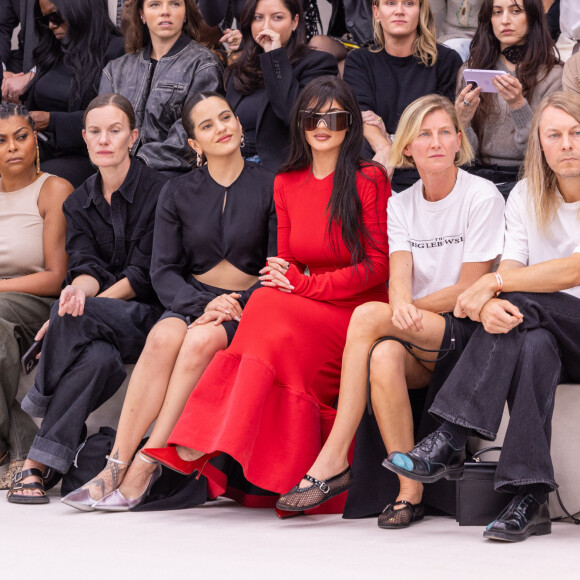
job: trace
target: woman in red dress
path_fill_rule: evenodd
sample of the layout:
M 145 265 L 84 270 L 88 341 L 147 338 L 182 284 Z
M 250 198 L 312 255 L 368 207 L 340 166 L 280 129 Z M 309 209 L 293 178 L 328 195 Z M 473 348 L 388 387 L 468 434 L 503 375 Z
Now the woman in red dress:
M 274 195 L 278 219 L 278 257 L 269 258 L 260 278 L 265 288 L 256 291 L 245 308 L 237 334 L 228 349 L 217 354 L 197 384 L 169 440 L 169 448 L 147 449 L 145 454 L 182 473 L 202 472 L 208 479 L 210 496 L 228 495 L 248 505 L 273 506 L 277 497 L 301 478 L 316 457 L 333 424 L 340 379 L 341 361 L 349 319 L 355 307 L 370 300 L 387 301 L 388 253 L 386 230 L 386 204 L 391 191 L 383 169 L 358 157 L 362 143 L 362 119 L 352 91 L 342 80 L 323 76 L 307 85 L 299 98 L 292 117 L 290 160 L 275 180 Z M 247 482 L 274 493 L 259 502 L 250 502 L 245 493 L 232 488 L 232 479 L 207 461 L 220 453 L 226 453 L 240 464 Z M 335 496 L 347 489 L 350 482 L 350 469 L 327 481 Z M 342 511 L 344 497 L 324 504 L 324 513 Z M 223 467 L 218 458 L 213 463 Z

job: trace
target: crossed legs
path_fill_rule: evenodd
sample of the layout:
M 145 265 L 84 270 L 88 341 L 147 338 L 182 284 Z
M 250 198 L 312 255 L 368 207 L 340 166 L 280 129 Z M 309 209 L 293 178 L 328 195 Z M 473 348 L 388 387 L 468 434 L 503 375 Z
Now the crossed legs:
M 445 318 L 431 312 L 423 311 L 423 331 L 402 331 L 392 324 L 392 310 L 387 303 L 371 302 L 358 307 L 354 312 L 349 325 L 343 357 L 340 390 L 336 419 L 333 428 L 318 457 L 308 472 L 313 478 L 323 481 L 343 471 L 348 464 L 348 452 L 366 405 L 367 356 L 371 347 L 381 336 L 394 336 L 428 349 L 439 349 L 445 328 Z M 413 423 L 407 389 L 426 386 L 429 382 L 433 365 L 420 363 L 408 354 L 400 344 L 387 340 L 376 347 L 371 358 L 371 395 L 373 406 L 384 442 L 388 450 L 413 447 Z M 401 477 L 401 491 L 399 498 L 414 502 L 421 499 L 422 486 Z M 312 484 L 304 479 L 299 484 L 303 488 Z

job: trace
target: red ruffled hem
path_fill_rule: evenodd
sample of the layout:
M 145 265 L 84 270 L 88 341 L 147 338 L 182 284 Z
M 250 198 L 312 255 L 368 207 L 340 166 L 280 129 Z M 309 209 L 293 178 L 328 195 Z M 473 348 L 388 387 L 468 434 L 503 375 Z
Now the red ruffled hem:
M 219 450 L 233 457 L 242 467 L 245 478 L 254 485 L 277 494 L 285 493 L 298 483 L 313 463 L 332 428 L 336 413 L 334 409 L 320 403 L 313 394 L 302 389 L 280 384 L 272 366 L 255 355 L 245 354 L 241 355 L 223 351 L 216 355 L 192 394 L 169 440 L 170 445 L 180 445 L 208 453 Z M 225 473 L 208 464 L 203 474 L 208 478 L 209 497 L 227 496 L 249 507 L 273 507 L 277 498 L 273 496 L 254 496 L 229 487 Z M 310 388 L 314 385 L 327 393 L 331 382 L 338 395 L 339 361 L 333 361 L 316 372 Z M 347 494 L 343 494 L 307 513 L 342 513 Z

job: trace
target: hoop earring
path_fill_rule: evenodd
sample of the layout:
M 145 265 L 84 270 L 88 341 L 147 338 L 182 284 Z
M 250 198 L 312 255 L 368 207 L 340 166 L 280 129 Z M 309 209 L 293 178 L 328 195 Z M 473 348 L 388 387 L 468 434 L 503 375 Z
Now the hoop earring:
M 244 148 L 245 146 L 245 136 L 243 132 L 242 133 L 240 143 L 240 148 Z
M 36 173 L 39 174 L 40 174 L 41 170 L 40 165 L 40 155 L 39 151 L 38 142 L 36 142 L 36 149 L 37 153 L 36 158 Z
M 196 161 L 197 167 L 201 167 L 203 164 L 203 159 L 202 155 L 204 154 L 197 153 Z

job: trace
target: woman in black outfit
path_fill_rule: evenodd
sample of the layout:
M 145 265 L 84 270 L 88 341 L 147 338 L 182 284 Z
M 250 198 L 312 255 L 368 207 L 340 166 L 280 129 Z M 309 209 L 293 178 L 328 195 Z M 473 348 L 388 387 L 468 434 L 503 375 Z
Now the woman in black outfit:
M 124 54 L 124 41 L 119 31 L 112 23 L 108 15 L 106 3 L 102 0 L 44 0 L 36 0 L 34 5 L 35 27 L 39 42 L 33 54 L 36 72 L 25 94 L 26 103 L 37 129 L 42 170 L 64 178 L 76 188 L 95 171 L 90 163 L 82 137 L 82 117 L 87 104 L 97 95 L 102 69 L 108 62 Z
M 128 154 L 137 136 L 134 112 L 128 100 L 117 94 L 104 94 L 93 99 L 86 108 L 84 135 L 91 159 L 100 171 L 88 179 L 68 197 L 63 206 L 66 222 L 66 251 L 69 256 L 65 287 L 51 309 L 50 319 L 37 334 L 37 340 L 46 334 L 35 383 L 22 402 L 22 408 L 31 415 L 42 419 L 42 424 L 29 452 L 21 473 L 17 474 L 8 498 L 11 503 L 48 503 L 45 487 L 49 472 L 66 473 L 73 462 L 88 415 L 116 392 L 126 377 L 125 365 L 136 362 L 145 343 L 147 334 L 163 311 L 151 284 L 150 271 L 155 213 L 158 196 L 166 181 L 161 175 Z
M 63 498 L 64 503 L 82 510 L 124 511 L 135 507 L 144 501 L 151 486 L 160 474 L 160 467 L 140 453 L 131 461 L 146 431 L 155 422 L 147 447 L 164 447 L 193 387 L 215 354 L 230 344 L 245 306 L 255 288 L 260 286 L 258 275 L 268 256 L 276 255 L 276 215 L 273 199 L 274 174 L 265 168 L 243 160 L 240 151 L 242 128 L 223 96 L 216 93 L 200 93 L 186 103 L 183 113 L 184 125 L 200 161 L 207 160 L 207 164 L 169 182 L 162 192 L 157 210 L 152 265 L 152 281 L 166 311 L 152 330 L 130 381 L 114 445 L 105 468 L 86 485 Z
M 291 113 L 300 91 L 310 81 L 322 75 L 338 75 L 336 59 L 328 53 L 312 50 L 305 46 L 305 34 L 302 8 L 300 0 L 248 0 L 241 17 L 241 30 L 243 37 L 242 51 L 238 59 L 226 71 L 226 95 L 245 131 L 245 144 L 242 150 L 244 157 L 258 160 L 267 167 L 276 171 L 286 159 L 289 149 L 289 126 Z
M 388 168 L 391 145 L 390 137 L 395 133 L 400 117 L 407 105 L 421 96 L 433 93 L 440 94 L 454 100 L 456 75 L 463 62 L 457 52 L 436 43 L 435 24 L 428 0 L 415 0 L 411 2 L 389 2 L 385 0 L 373 0 L 373 15 L 375 48 L 350 51 L 346 59 L 344 79 L 353 89 L 363 113 L 366 143 L 362 157 L 376 160 Z M 396 192 L 408 188 L 420 178 L 415 169 L 398 170 L 392 175 L 392 187 Z
M 220 41 L 228 44 L 231 51 L 236 51 L 240 48 L 241 36 L 236 29 L 231 29 L 234 18 L 239 24 L 246 0 L 197 0 L 197 3 L 206 23 L 211 26 L 220 26 L 224 34 Z M 317 0 L 302 0 L 303 11 L 305 16 L 306 34 L 307 42 L 312 37 L 318 34 L 321 27 L 320 16 L 317 4 Z

